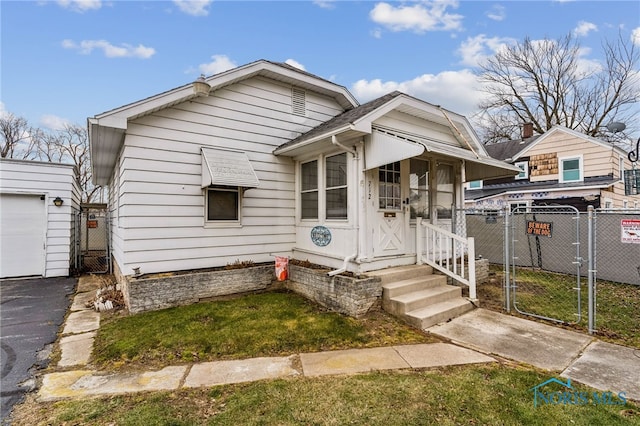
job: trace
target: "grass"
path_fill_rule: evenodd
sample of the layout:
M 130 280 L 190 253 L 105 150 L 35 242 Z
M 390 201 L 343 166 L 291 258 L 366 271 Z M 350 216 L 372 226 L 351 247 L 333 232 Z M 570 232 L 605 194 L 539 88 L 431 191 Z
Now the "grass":
M 322 309 L 317 305 L 296 294 L 287 292 L 270 292 L 239 297 L 227 300 L 195 304 L 123 317 L 116 317 L 102 322 L 94 344 L 94 361 L 100 369 L 119 368 L 124 366 L 148 368 L 182 363 L 281 355 L 328 350 L 432 342 L 436 339 L 405 325 L 382 311 L 374 312 L 359 320 Z
M 591 402 L 585 405 L 542 405 L 534 408 L 531 388 L 549 379 L 549 373 L 520 366 L 494 364 L 486 365 L 446 367 L 432 370 L 380 372 L 344 377 L 294 378 L 171 392 L 117 396 L 107 398 L 41 403 L 28 402 L 14 419 L 14 425 L 143 425 L 342 425 L 346 424 L 369 425 L 519 425 L 640 425 L 640 411 L 637 405 L 596 405 Z M 576 384 L 573 391 L 592 394 L 593 390 Z M 562 391 L 551 387 L 546 392 Z
M 575 294 L 576 278 L 572 276 L 528 269 L 517 269 L 516 274 L 517 286 L 516 299 L 518 310 L 564 321 L 569 327 L 584 332 L 588 332 L 588 289 L 586 277 L 581 279 L 581 317 L 579 321 L 577 315 L 577 298 Z M 640 348 L 640 286 L 598 280 L 596 284 L 596 335 L 611 342 Z M 504 312 L 504 294 L 502 286 L 503 274 L 502 266 L 491 265 L 493 276 L 489 282 L 478 286 L 478 297 L 483 308 Z M 512 308 L 511 314 L 522 315 Z M 525 317 L 531 319 L 530 315 Z

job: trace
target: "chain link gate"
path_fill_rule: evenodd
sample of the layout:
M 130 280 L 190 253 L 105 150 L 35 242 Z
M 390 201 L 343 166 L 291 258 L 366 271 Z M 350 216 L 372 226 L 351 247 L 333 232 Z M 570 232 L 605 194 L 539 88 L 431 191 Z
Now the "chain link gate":
M 580 252 L 580 216 L 578 210 L 571 206 L 533 206 L 516 208 L 506 217 L 510 223 L 505 227 L 511 238 L 504 238 L 511 243 L 507 257 L 510 261 L 509 272 L 506 276 L 509 283 L 512 307 L 519 313 L 551 321 L 565 323 L 577 323 L 581 321 L 581 274 L 582 258 Z
M 106 205 L 86 204 L 81 206 L 81 211 L 77 223 L 79 227 L 79 237 L 77 240 L 79 246 L 77 251 L 80 271 L 87 273 L 111 273 L 111 268 L 109 230 L 110 223 L 108 211 Z

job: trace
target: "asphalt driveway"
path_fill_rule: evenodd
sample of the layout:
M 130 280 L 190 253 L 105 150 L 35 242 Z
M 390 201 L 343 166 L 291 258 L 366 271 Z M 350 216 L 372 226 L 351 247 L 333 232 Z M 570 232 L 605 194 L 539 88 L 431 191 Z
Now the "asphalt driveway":
M 14 405 L 22 400 L 24 394 L 33 388 L 31 384 L 21 385 L 33 377 L 34 370 L 46 367 L 48 360 L 48 351 L 43 351 L 47 346 L 55 341 L 60 327 L 71 302 L 71 298 L 77 282 L 76 278 L 46 278 L 15 280 L 0 280 L 0 315 L 1 395 L 1 405 L 2 425 L 8 424 L 8 417 Z

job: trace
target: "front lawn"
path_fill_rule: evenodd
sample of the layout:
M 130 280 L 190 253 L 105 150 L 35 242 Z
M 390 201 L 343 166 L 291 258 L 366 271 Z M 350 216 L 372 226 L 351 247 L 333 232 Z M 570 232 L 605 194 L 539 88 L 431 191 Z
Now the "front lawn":
M 208 388 L 156 393 L 145 393 L 85 400 L 36 403 L 31 400 L 21 406 L 14 421 L 14 426 L 43 424 L 52 425 L 332 425 L 537 425 L 640 425 L 640 414 L 637 404 L 607 405 L 593 403 L 593 390 L 572 382 L 573 392 L 585 392 L 589 397 L 584 404 L 533 404 L 533 388 L 551 377 L 548 372 L 517 366 L 493 364 L 460 366 L 417 371 L 411 370 L 372 373 L 352 376 L 283 379 Z M 567 390 L 554 384 L 545 389 L 547 393 Z
M 94 344 L 94 361 L 100 369 L 118 368 L 123 366 L 140 367 L 145 369 L 181 363 L 285 355 L 306 352 L 432 342 L 438 340 L 405 325 L 382 311 L 373 312 L 360 319 L 356 319 L 328 311 L 294 293 L 286 292 L 272 292 L 243 296 L 227 300 L 208 302 L 122 317 L 114 317 L 103 321 Z

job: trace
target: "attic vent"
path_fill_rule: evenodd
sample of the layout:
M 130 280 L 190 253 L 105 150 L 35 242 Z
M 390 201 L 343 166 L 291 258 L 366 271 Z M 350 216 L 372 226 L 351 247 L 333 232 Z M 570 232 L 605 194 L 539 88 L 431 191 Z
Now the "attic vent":
M 292 88 L 292 113 L 297 115 L 306 116 L 306 96 L 305 91 L 296 88 Z

